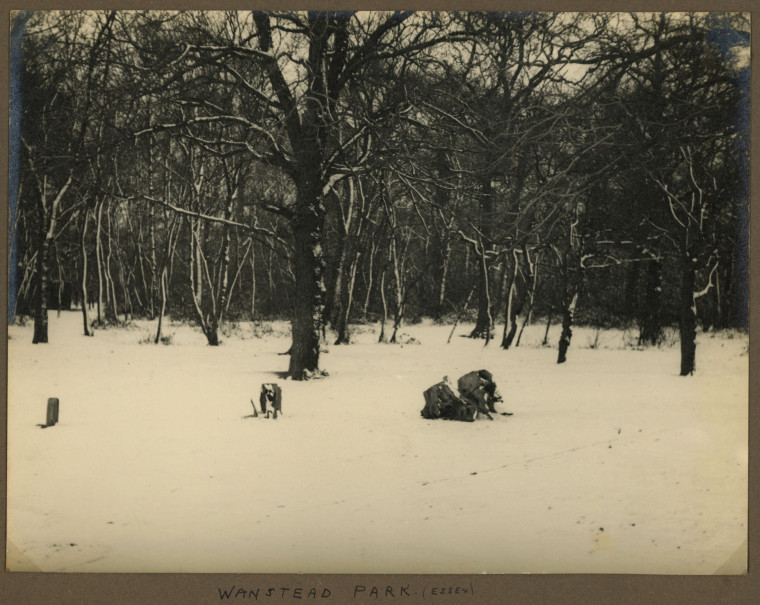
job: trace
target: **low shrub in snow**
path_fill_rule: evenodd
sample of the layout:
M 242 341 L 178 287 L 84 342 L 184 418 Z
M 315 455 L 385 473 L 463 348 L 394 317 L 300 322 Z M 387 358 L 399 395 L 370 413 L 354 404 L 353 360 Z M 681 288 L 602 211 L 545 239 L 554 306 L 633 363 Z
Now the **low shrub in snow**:
M 148 332 L 137 342 L 140 344 L 155 344 L 155 334 Z M 169 333 L 171 334 L 162 335 L 159 340 L 160 343 L 164 345 L 171 345 L 173 342 L 174 333 Z

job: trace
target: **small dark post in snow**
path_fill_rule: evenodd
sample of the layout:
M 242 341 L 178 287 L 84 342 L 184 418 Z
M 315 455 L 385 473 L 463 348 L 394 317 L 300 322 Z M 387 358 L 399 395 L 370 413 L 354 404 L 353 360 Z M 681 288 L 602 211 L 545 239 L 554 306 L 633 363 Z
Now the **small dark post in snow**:
M 58 422 L 59 408 L 59 398 L 48 398 L 47 409 L 46 428 L 54 425 Z

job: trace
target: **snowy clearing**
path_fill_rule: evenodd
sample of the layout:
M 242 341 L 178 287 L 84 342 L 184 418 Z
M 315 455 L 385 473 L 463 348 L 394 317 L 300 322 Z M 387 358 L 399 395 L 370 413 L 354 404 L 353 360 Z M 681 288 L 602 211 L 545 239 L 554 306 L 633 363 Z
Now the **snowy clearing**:
M 32 327 L 9 326 L 8 483 L 8 567 L 12 570 L 91 572 L 597 573 L 742 574 L 746 568 L 748 419 L 748 337 L 739 333 L 699 334 L 696 376 L 679 378 L 679 347 L 640 351 L 624 346 L 624 332 L 603 331 L 594 350 L 596 330 L 576 328 L 567 364 L 556 366 L 556 349 L 538 346 L 545 326 L 527 327 L 521 347 L 507 351 L 462 337 L 472 326 L 460 326 L 450 345 L 445 344 L 452 326 L 414 325 L 402 330 L 420 344 L 377 345 L 375 327 L 357 327 L 356 344 L 331 347 L 321 360 L 330 378 L 304 383 L 280 380 L 275 372 L 287 370 L 288 326 L 276 323 L 254 326 L 242 324 L 217 347 L 208 347 L 200 331 L 170 323 L 171 346 L 142 344 L 155 324 L 136 321 L 136 327 L 98 330 L 93 338 L 81 336 L 81 314 L 65 311 L 59 319 L 51 312 L 49 345 L 32 345 Z M 423 391 L 447 374 L 451 379 L 480 368 L 491 370 L 505 401 L 496 408 L 515 415 L 467 423 L 422 419 Z M 261 383 L 278 381 L 283 388 L 283 415 L 276 420 L 250 417 Z M 60 422 L 43 430 L 47 397 L 60 397 Z

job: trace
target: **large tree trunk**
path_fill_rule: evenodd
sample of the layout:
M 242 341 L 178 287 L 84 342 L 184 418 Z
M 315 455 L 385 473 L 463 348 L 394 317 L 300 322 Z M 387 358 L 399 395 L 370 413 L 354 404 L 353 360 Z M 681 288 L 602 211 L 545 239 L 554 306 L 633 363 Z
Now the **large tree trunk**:
M 293 255 L 295 283 L 294 315 L 292 321 L 292 344 L 288 375 L 295 380 L 301 380 L 323 375 L 319 368 L 320 340 L 322 331 L 326 289 L 324 282 L 325 263 L 321 241 L 324 224 L 324 206 L 319 194 L 308 189 L 299 193 L 300 198 L 297 202 L 298 211 L 292 222 L 295 247 Z
M 686 376 L 691 375 L 695 372 L 696 337 L 697 315 L 694 294 L 696 279 L 696 259 L 692 259 L 691 254 L 682 259 L 682 279 L 680 295 L 680 320 L 679 325 L 681 356 L 681 365 L 680 376 Z

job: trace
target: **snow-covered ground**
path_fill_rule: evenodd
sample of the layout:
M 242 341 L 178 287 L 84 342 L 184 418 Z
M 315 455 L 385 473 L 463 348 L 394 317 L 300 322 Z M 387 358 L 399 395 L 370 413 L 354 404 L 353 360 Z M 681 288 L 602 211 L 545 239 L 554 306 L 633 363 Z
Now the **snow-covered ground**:
M 544 326 L 528 327 L 519 348 L 507 351 L 462 337 L 472 326 L 462 325 L 447 346 L 450 327 L 425 324 L 404 327 L 406 345 L 376 345 L 376 327 L 363 327 L 351 346 L 331 346 L 321 361 L 330 378 L 304 383 L 279 380 L 275 373 L 287 369 L 287 325 L 240 326 L 217 348 L 206 346 L 204 336 L 187 326 L 168 325 L 171 346 L 143 344 L 155 324 L 140 321 L 131 329 L 99 330 L 93 339 L 81 335 L 81 315 L 72 311 L 50 319 L 50 345 L 32 345 L 32 327 L 9 327 L 8 484 L 8 568 L 15 570 L 90 572 L 240 572 L 450 573 L 590 572 L 690 574 L 741 573 L 745 568 L 747 519 L 748 337 L 740 334 L 699 335 L 696 374 L 680 378 L 678 346 L 640 351 L 622 344 L 629 335 L 619 332 L 597 332 L 577 328 L 566 365 L 557 366 L 555 348 L 540 347 Z M 422 419 L 423 391 L 446 375 L 452 379 L 480 367 L 491 370 L 505 401 L 496 408 L 515 414 L 465 423 Z M 249 417 L 261 383 L 275 380 L 283 386 L 283 415 L 276 420 Z M 60 423 L 43 431 L 47 397 L 60 397 Z

